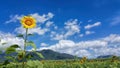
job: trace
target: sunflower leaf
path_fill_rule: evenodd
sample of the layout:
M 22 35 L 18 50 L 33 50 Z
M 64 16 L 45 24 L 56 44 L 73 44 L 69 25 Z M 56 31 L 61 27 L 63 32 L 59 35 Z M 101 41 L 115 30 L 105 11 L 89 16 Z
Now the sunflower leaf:
M 5 65 L 10 64 L 9 60 L 5 60 L 2 65 Z
M 2 53 L 1 49 L 0 51 L 0 55 Z
M 26 34 L 29 36 L 33 36 L 35 34 Z
M 8 44 L 4 42 L 4 43 L 1 44 L 3 45 Z
M 5 58 L 9 60 L 10 60 L 14 61 L 14 57 L 10 56 L 6 56 Z
M 20 46 L 16 44 L 9 46 L 15 48 L 20 48 Z
M 16 37 L 24 38 L 24 35 L 22 34 L 18 34 Z
M 35 52 L 39 57 L 44 59 L 44 57 L 41 53 L 37 52 Z
M 36 46 L 34 42 L 30 41 L 26 43 L 28 47 L 29 46 L 31 46 L 35 49 L 33 50 L 36 50 Z
M 8 47 L 5 52 L 7 54 L 13 53 L 16 52 L 16 49 L 12 47 Z
M 28 53 L 26 56 L 27 59 L 30 59 L 34 56 L 32 54 Z

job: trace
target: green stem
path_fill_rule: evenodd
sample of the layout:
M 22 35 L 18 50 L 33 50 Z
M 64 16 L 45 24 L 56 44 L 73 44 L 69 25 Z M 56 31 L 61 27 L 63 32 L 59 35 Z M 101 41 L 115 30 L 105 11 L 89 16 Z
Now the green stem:
M 24 51 L 26 54 L 26 46 L 27 38 L 28 28 L 26 28 L 26 31 L 24 43 Z
M 26 57 L 25 59 L 26 53 L 26 46 L 27 38 L 28 28 L 26 28 L 26 31 L 24 41 L 24 51 L 23 60 L 24 58 L 23 64 L 23 68 L 25 67 L 24 62 L 25 64 Z

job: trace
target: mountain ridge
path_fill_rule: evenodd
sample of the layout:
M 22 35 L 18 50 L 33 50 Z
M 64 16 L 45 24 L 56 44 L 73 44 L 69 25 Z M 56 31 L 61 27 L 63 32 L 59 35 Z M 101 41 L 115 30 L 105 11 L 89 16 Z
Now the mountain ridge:
M 69 54 L 56 52 L 52 50 L 48 49 L 47 49 L 40 51 L 35 51 L 40 53 L 44 56 L 44 60 L 60 60 L 69 59 L 73 59 L 77 56 L 74 56 Z M 5 56 L 6 57 L 7 56 L 13 56 L 17 55 L 17 53 L 13 53 L 9 55 L 8 55 L 4 53 L 2 53 L 1 55 L 0 53 L 0 58 L 2 58 L 0 61 L 6 60 Z M 30 59 L 33 60 L 41 60 L 43 59 L 39 57 L 36 53 L 32 52 L 30 54 L 34 56 Z M 29 53 L 29 51 L 26 52 Z M 81 57 L 76 57 L 79 58 Z

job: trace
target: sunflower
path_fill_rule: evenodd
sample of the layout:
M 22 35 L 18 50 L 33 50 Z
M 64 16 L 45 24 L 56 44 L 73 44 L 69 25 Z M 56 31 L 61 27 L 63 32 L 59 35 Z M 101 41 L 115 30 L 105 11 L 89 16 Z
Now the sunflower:
M 31 16 L 24 16 L 21 20 L 21 24 L 22 24 L 24 28 L 34 28 L 36 25 L 36 20 Z

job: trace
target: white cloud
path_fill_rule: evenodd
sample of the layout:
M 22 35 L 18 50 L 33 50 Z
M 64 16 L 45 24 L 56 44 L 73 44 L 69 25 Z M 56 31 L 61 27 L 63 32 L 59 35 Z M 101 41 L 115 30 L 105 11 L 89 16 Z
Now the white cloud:
M 80 34 L 79 37 L 83 37 L 84 35 L 85 34 Z
M 41 43 L 40 45 L 41 47 L 45 47 L 49 45 L 45 43 Z
M 85 34 L 88 35 L 95 33 L 94 31 L 86 31 Z
M 74 20 L 70 21 L 72 20 L 70 20 L 65 23 L 65 29 L 68 30 L 65 35 L 66 38 L 69 36 L 76 34 L 74 33 L 79 33 L 80 31 L 80 26 L 78 24 L 78 20 L 76 19 Z
M 89 52 L 89 51 L 83 49 L 82 51 L 82 49 L 75 52 L 76 56 L 77 55 L 81 54 L 81 57 L 87 56 L 86 57 L 92 56 L 91 55 Z
M 16 14 L 16 15 L 13 16 L 13 15 L 10 16 L 10 20 L 9 20 L 5 22 L 6 24 L 16 22 L 21 19 L 23 15 L 20 15 L 20 16 Z
M 24 40 L 16 37 L 13 35 L 9 33 L 6 33 L 0 32 L 0 38 L 1 40 L 0 45 L 0 49 L 3 50 L 10 46 L 10 45 L 17 44 L 22 48 L 23 48 L 24 44 L 23 45 L 24 41 Z M 8 43 L 4 45 L 1 44 L 4 43 Z
M 74 34 L 75 33 L 79 33 L 80 31 L 80 26 L 78 24 L 78 20 L 76 19 L 74 20 L 70 20 L 65 23 L 65 29 L 69 30 L 68 31 L 68 35 L 70 32 L 70 35 L 72 35 L 71 32 Z M 67 33 L 66 32 L 66 34 L 67 34 Z
M 119 44 L 120 40 L 120 36 L 115 34 L 112 34 L 108 37 L 104 38 L 104 41 L 107 41 L 111 43 L 117 43 L 118 42 Z
M 76 34 L 79 34 L 79 38 L 80 37 L 84 37 L 82 36 L 89 35 L 95 33 L 94 31 L 87 31 L 89 30 L 85 31 L 85 34 L 80 34 L 81 33 L 81 29 L 80 22 L 79 23 L 77 19 L 73 19 L 75 20 L 67 20 L 69 21 L 65 22 L 64 29 L 61 30 L 65 30 L 64 31 L 56 33 L 53 35 L 51 35 L 53 41 L 54 40 L 60 40 L 69 39 L 67 38 Z M 101 22 L 97 22 L 95 23 L 90 25 L 89 23 L 88 25 L 83 28 L 87 29 L 90 29 L 97 26 L 101 25 Z M 90 19 L 90 21 L 91 21 L 91 20 Z
M 58 26 L 54 26 L 54 29 L 57 30 L 58 28 Z
M 29 14 L 37 20 L 37 23 L 44 23 L 49 20 L 53 18 L 54 14 L 50 12 L 47 14 L 40 15 L 37 13 Z M 24 16 L 26 16 L 24 14 L 20 15 L 16 14 L 16 15 L 13 16 L 13 15 L 10 16 L 10 20 L 6 21 L 6 23 L 9 23 L 16 22 L 22 18 Z
M 86 29 L 90 29 L 94 27 L 102 25 L 101 24 L 101 22 L 97 22 L 93 24 L 89 24 L 84 27 Z
M 120 24 L 120 13 L 119 15 L 114 17 L 114 18 L 111 19 L 111 25 L 114 25 L 112 26 L 119 24 Z
M 61 40 L 66 39 L 70 36 L 73 36 L 75 34 L 80 33 L 80 25 L 77 24 L 79 24 L 77 19 L 73 19 L 75 20 L 67 20 L 69 21 L 65 22 L 64 31 L 63 32 L 58 34 L 57 32 L 55 35 L 55 37 L 53 37 L 53 40 Z
M 49 21 L 47 22 L 46 23 L 46 27 L 50 27 L 53 23 L 54 22 Z
M 34 34 L 35 33 L 39 35 L 43 35 L 50 30 L 47 28 L 36 27 L 36 28 L 29 29 L 28 32 L 30 34 Z M 22 34 L 25 34 L 25 29 L 23 27 L 19 27 L 15 29 L 15 32 Z
M 88 22 L 92 22 L 91 18 L 90 20 L 86 21 Z
M 52 17 L 53 19 L 54 14 L 50 12 L 47 14 L 40 15 L 37 13 L 31 14 L 29 14 L 37 20 L 37 22 L 42 23 L 46 22 L 46 21 L 51 19 Z
M 55 44 L 48 47 L 44 47 L 37 50 L 47 49 L 51 49 L 55 51 L 61 52 L 62 53 L 66 53 L 79 56 L 80 57 L 86 56 L 90 58 L 94 58 L 102 55 L 115 55 L 120 56 L 120 52 L 119 54 L 120 48 L 120 35 L 114 34 L 112 34 L 106 37 L 95 40 L 91 40 L 85 41 L 75 42 L 71 40 L 59 40 L 59 42 Z
M 52 38 L 52 40 L 61 40 L 65 38 L 63 34 L 55 34 L 55 37 Z
M 51 31 L 50 36 L 51 37 L 53 38 L 56 33 L 57 32 Z

